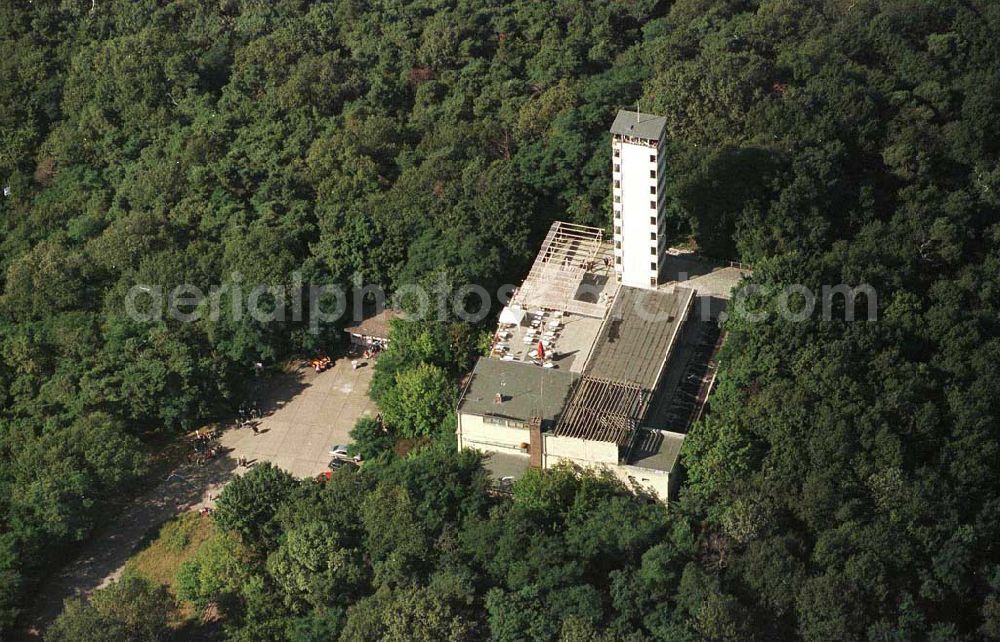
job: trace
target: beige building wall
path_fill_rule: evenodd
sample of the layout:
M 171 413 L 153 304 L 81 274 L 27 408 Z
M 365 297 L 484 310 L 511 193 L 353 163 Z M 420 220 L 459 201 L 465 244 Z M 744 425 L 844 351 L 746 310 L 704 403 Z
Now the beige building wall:
M 612 443 L 592 441 L 562 436 L 546 433 L 544 437 L 544 452 L 543 467 L 549 468 L 555 465 L 555 460 L 567 459 L 576 464 L 582 466 L 597 464 L 617 464 L 619 456 L 617 445 Z
M 672 491 L 671 486 L 672 481 L 670 472 L 627 465 L 616 466 L 616 473 L 629 487 L 647 490 L 662 501 L 667 502 Z
M 643 490 L 650 493 L 660 501 L 667 502 L 672 492 L 670 474 L 666 472 L 626 465 L 602 463 L 547 454 L 545 468 L 557 467 L 560 463 L 567 462 L 585 469 L 606 470 L 610 472 L 631 490 Z
M 529 442 L 529 431 L 525 428 L 516 428 L 494 423 L 487 423 L 482 416 L 462 413 L 458 413 L 457 435 L 459 449 L 466 448 L 472 448 L 485 452 L 492 452 L 522 455 L 527 451 L 520 446 Z
M 565 462 L 584 468 L 607 469 L 630 488 L 643 488 L 666 503 L 671 492 L 672 477 L 668 472 L 622 464 L 618 463 L 618 448 L 616 444 L 556 436 L 550 433 L 543 433 L 543 447 L 542 467 L 551 468 Z M 528 428 L 518 428 L 485 422 L 481 416 L 459 413 L 457 431 L 459 449 L 468 448 L 486 452 L 524 456 L 528 451 L 521 446 L 529 444 Z

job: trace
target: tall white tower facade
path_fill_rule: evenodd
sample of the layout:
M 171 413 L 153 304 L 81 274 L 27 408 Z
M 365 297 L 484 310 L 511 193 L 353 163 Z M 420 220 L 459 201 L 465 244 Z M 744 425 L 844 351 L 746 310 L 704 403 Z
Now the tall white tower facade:
M 665 138 L 666 118 L 637 112 L 620 110 L 612 126 L 612 168 L 615 271 L 620 282 L 633 287 L 656 288 L 659 283 L 666 246 L 663 232 L 664 216 L 664 199 L 663 195 L 665 172 L 663 149 Z

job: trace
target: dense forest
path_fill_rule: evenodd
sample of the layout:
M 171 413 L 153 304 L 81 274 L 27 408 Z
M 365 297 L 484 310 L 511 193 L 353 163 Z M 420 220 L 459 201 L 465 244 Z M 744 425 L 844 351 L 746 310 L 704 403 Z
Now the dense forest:
M 193 322 L 138 322 L 125 311 L 126 292 L 135 284 L 219 286 L 229 283 L 346 284 L 357 274 L 392 291 L 408 283 L 501 284 L 521 277 L 542 233 L 555 218 L 605 227 L 610 218 L 608 127 L 618 107 L 636 105 L 667 117 L 671 233 L 711 256 L 752 262 L 755 312 L 775 305 L 769 295 L 788 285 L 870 284 L 878 294 L 877 318 L 792 320 L 737 310 L 726 320 L 727 341 L 709 415 L 692 429 L 682 456 L 688 476 L 679 501 L 665 509 L 598 477 L 569 470 L 531 473 L 504 499 L 491 496 L 478 458 L 452 451 L 444 401 L 475 351 L 477 328 L 455 323 L 407 340 L 387 356 L 372 391 L 402 434 L 431 436 L 429 445 L 402 459 L 375 433 L 362 440 L 373 461 L 319 486 L 258 465 L 219 498 L 213 542 L 183 569 L 177 596 L 129 577 L 86 605 L 74 603 L 49 635 L 53 640 L 160 639 L 171 599 L 224 613 L 228 640 L 471 640 L 591 642 L 702 640 L 1000 640 L 1000 118 L 1000 6 L 988 0 L 790 0 L 309 2 L 305 0 L 48 0 L 0 5 L 0 515 L 0 632 L 9 630 L 37 584 L 99 523 L 103 508 L 143 479 L 151 444 L 232 410 L 256 360 L 268 363 L 336 344 L 337 324 L 310 333 L 308 320 L 266 322 L 229 315 Z

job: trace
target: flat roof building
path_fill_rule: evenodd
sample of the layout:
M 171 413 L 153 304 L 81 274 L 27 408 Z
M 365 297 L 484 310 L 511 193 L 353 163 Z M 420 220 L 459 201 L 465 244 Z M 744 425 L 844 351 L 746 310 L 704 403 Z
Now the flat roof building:
M 671 293 L 641 290 L 629 287 L 622 287 L 598 334 L 584 373 L 583 381 L 577 388 L 554 431 L 554 435 L 614 443 L 626 450 L 630 448 L 633 434 L 645 419 L 679 331 L 691 312 L 694 291 L 684 289 Z
M 530 364 L 482 358 L 477 361 L 458 406 L 461 413 L 486 417 L 509 423 L 526 423 L 533 418 L 538 418 L 545 424 L 554 423 L 562 412 L 569 394 L 579 376 L 569 371 L 540 368 Z
M 733 286 L 746 272 L 742 267 L 723 272 L 714 265 L 666 247 L 663 232 L 664 143 L 666 118 L 622 110 L 611 126 L 613 157 L 613 244 L 605 241 L 602 229 L 562 222 L 553 223 L 526 278 L 502 313 L 489 356 L 479 360 L 463 392 L 457 410 L 458 448 L 474 448 L 488 454 L 487 467 L 499 478 L 515 477 L 531 466 L 546 468 L 563 463 L 609 470 L 632 488 L 648 492 L 665 501 L 676 494 L 680 472 L 679 458 L 686 429 L 701 411 L 714 382 L 713 358 L 722 340 L 714 320 Z M 713 314 L 694 313 L 702 285 L 708 290 L 704 298 L 720 304 L 704 308 Z
M 496 472 L 522 470 L 531 465 L 541 466 L 541 433 L 556 423 L 579 376 L 569 371 L 542 368 L 526 363 L 486 358 L 480 358 L 467 382 L 458 405 L 456 433 L 459 449 L 472 448 L 494 456 L 493 467 L 501 469 Z
M 622 287 L 601 323 L 591 335 L 588 356 L 580 371 L 541 367 L 533 363 L 499 358 L 480 358 L 458 403 L 456 430 L 459 448 L 474 448 L 489 455 L 487 466 L 501 477 L 515 476 L 532 465 L 545 468 L 565 462 L 584 467 L 606 467 L 634 488 L 643 488 L 666 501 L 676 487 L 677 441 L 681 436 L 649 429 L 646 422 L 673 347 L 693 308 L 694 290 L 679 288 L 670 293 Z
M 677 288 L 671 292 L 652 291 L 630 287 L 622 287 L 601 328 L 586 370 L 587 375 L 638 384 L 649 391 L 655 388 L 680 328 L 687 319 L 695 292 L 686 288 Z

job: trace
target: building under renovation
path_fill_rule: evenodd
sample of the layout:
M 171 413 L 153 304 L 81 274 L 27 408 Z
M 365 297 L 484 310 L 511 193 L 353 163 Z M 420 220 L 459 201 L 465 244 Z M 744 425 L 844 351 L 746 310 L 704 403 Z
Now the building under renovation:
M 664 118 L 621 111 L 611 127 L 614 239 L 606 240 L 602 229 L 557 221 L 551 227 L 526 278 L 501 313 L 490 356 L 480 359 L 465 385 L 457 409 L 458 448 L 473 448 L 488 454 L 487 466 L 497 478 L 516 478 L 530 466 L 548 468 L 562 462 L 607 469 L 632 487 L 665 500 L 675 495 L 680 476 L 679 452 L 688 427 L 698 418 L 714 382 L 715 356 L 721 340 L 716 318 L 745 269 L 718 266 L 666 247 L 661 234 Z

